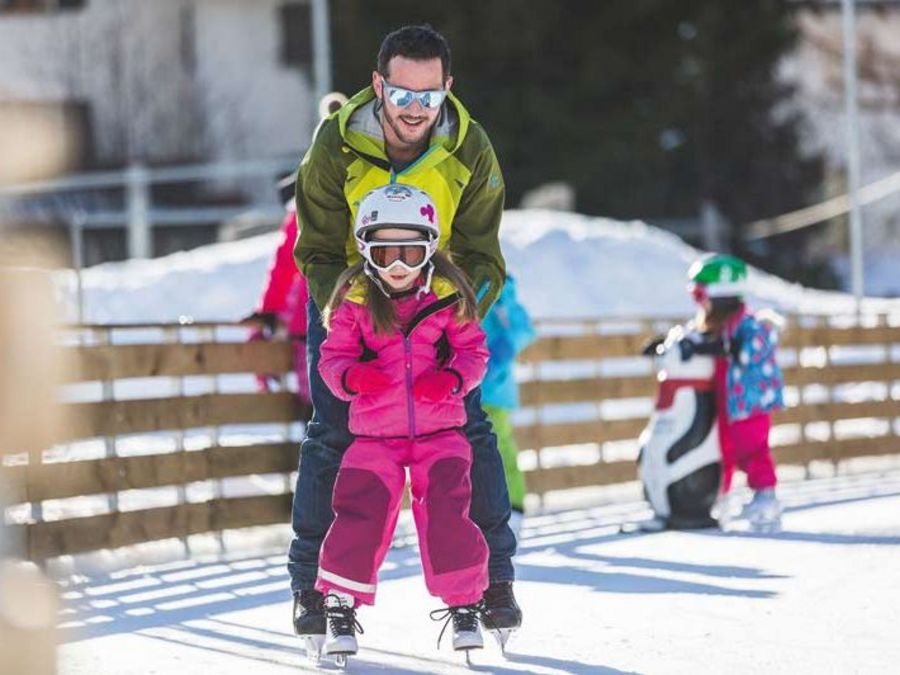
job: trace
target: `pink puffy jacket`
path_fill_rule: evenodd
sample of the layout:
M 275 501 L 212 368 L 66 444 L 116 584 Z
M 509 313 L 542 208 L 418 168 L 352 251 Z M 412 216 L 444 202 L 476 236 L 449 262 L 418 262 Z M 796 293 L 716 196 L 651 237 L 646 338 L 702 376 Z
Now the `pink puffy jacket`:
M 443 279 L 435 278 L 431 291 L 420 298 L 413 295 L 394 301 L 398 303 L 414 303 L 415 307 L 398 307 L 398 316 L 413 316 L 404 331 L 397 330 L 387 335 L 375 332 L 364 297 L 364 287 L 354 283 L 332 317 L 329 333 L 321 348 L 319 370 L 325 382 L 337 397 L 350 402 L 349 429 L 356 436 L 411 437 L 462 426 L 467 418 L 462 398 L 480 383 L 484 375 L 489 354 L 485 344 L 485 334 L 476 321 L 459 323 L 455 317 L 459 297 L 451 284 Z M 444 401 L 432 402 L 415 401 L 411 394 L 413 382 L 426 371 L 448 368 L 459 375 L 461 389 Z M 368 363 L 379 367 L 395 380 L 395 385 L 377 393 L 355 395 L 345 388 L 343 378 L 348 368 L 365 356 Z M 441 359 L 438 346 L 445 336 L 449 354 Z

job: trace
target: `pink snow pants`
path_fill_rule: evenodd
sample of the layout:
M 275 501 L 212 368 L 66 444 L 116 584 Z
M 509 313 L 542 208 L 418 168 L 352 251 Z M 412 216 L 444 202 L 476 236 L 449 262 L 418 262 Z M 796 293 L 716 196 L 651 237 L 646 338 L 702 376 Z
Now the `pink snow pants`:
M 467 605 L 479 601 L 488 583 L 488 549 L 481 531 L 469 517 L 471 497 L 471 448 L 461 431 L 451 430 L 413 439 L 357 438 L 345 452 L 335 483 L 332 506 L 336 516 L 321 547 L 316 587 L 320 592 L 339 591 L 355 596 L 358 604 L 374 604 L 378 571 L 388 550 L 396 524 L 405 485 L 405 467 L 409 467 L 412 498 L 411 503 L 419 541 L 426 586 L 431 594 L 441 598 L 448 606 Z
M 722 492 L 727 493 L 730 489 L 735 468 L 739 468 L 746 473 L 749 488 L 756 490 L 775 487 L 777 481 L 774 462 L 768 440 L 771 423 L 771 415 L 764 414 L 730 423 L 726 421 L 721 422 L 719 428 L 721 444 L 723 469 L 722 480 Z
M 771 415 L 767 414 L 756 415 L 749 418 L 732 422 L 728 420 L 725 391 L 726 381 L 724 359 L 717 359 L 716 370 L 718 432 L 720 440 L 722 459 L 722 479 L 721 490 L 723 494 L 730 491 L 735 468 L 739 468 L 746 473 L 749 487 L 754 490 L 776 487 L 777 481 L 774 461 L 769 444 L 769 434 L 771 426 Z

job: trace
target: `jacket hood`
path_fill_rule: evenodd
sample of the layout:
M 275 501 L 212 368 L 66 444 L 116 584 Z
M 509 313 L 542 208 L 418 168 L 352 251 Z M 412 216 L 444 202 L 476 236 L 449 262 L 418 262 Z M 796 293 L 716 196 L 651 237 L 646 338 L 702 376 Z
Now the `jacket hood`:
M 369 86 L 356 94 L 336 113 L 341 136 L 347 144 L 355 150 L 370 157 L 388 161 L 384 146 L 384 134 L 381 121 L 382 104 L 375 95 L 373 88 Z M 431 135 L 429 149 L 419 161 L 432 157 L 433 163 L 454 152 L 459 148 L 467 133 L 471 119 L 469 113 L 451 91 L 442 106 Z

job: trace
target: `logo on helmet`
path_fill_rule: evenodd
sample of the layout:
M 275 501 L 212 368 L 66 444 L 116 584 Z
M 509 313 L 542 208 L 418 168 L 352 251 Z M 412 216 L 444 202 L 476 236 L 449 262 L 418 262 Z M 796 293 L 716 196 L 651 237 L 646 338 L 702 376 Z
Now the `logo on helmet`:
M 373 210 L 370 214 L 362 216 L 361 223 L 364 226 L 366 226 L 377 221 L 378 217 L 378 210 Z
M 399 185 L 392 185 L 384 188 L 384 195 L 387 200 L 393 202 L 400 202 L 412 198 L 413 194 L 409 188 Z
M 428 218 L 429 223 L 434 224 L 434 217 L 435 215 L 433 205 L 429 204 L 420 208 L 420 214 Z

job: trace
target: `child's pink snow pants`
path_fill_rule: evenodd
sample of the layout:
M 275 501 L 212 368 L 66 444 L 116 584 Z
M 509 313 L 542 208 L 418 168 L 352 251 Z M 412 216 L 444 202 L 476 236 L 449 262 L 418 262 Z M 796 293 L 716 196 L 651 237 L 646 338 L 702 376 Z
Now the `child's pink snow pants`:
M 775 487 L 777 481 L 774 462 L 768 440 L 772 417 L 766 413 L 746 419 L 732 422 L 722 421 L 719 426 L 723 464 L 722 493 L 729 492 L 735 468 L 739 468 L 746 473 L 748 486 L 755 490 Z
M 464 435 L 455 429 L 413 439 L 356 438 L 345 453 L 335 483 L 332 506 L 336 516 L 321 547 L 316 588 L 324 593 L 334 590 L 351 594 L 359 603 L 374 604 L 378 571 L 391 543 L 405 485 L 405 467 L 409 466 L 412 497 L 411 503 L 418 536 L 426 585 L 429 592 L 451 606 L 472 604 L 479 601 L 488 583 L 488 549 L 482 533 L 469 517 L 471 497 L 470 471 L 471 449 Z
M 734 472 L 737 467 L 746 473 L 748 486 L 754 490 L 773 488 L 777 483 L 775 466 L 769 443 L 769 435 L 771 424 L 771 415 L 767 414 L 756 415 L 743 420 L 729 421 L 725 399 L 725 372 L 724 359 L 717 359 L 716 376 L 718 429 L 722 456 L 722 494 L 730 491 Z

